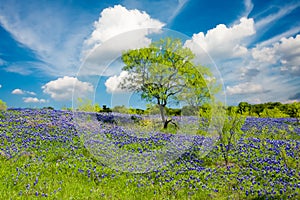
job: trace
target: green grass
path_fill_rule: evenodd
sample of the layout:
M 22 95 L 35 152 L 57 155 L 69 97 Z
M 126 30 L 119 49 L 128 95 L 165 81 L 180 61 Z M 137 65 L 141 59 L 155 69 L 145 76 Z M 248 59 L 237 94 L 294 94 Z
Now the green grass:
M 245 199 L 246 197 L 242 192 L 236 191 L 232 191 L 233 186 L 239 186 L 235 179 L 230 179 L 239 172 L 239 167 L 235 167 L 231 170 L 232 174 L 224 178 L 225 167 L 220 165 L 220 161 L 216 161 L 202 165 L 205 167 L 209 166 L 216 170 L 213 179 L 205 180 L 209 173 L 206 171 L 199 172 L 193 171 L 188 171 L 176 176 L 175 172 L 182 167 L 173 168 L 166 177 L 177 177 L 177 180 L 184 180 L 192 176 L 199 178 L 199 182 L 194 182 L 193 187 L 183 182 L 174 187 L 174 183 L 176 179 L 167 184 L 159 178 L 154 177 L 158 175 L 154 172 L 147 174 L 142 174 L 119 173 L 102 165 L 92 158 L 86 150 L 82 147 L 75 151 L 67 151 L 58 143 L 53 145 L 45 144 L 45 149 L 42 149 L 21 155 L 16 159 L 7 159 L 2 156 L 0 161 L 1 165 L 0 170 L 1 180 L 4 184 L 0 187 L 1 199 L 38 199 L 43 195 L 47 195 L 49 199 L 227 199 L 227 197 L 232 197 L 232 199 Z M 214 192 L 201 189 L 203 185 L 213 188 L 217 186 L 218 192 Z M 94 169 L 96 170 L 91 172 L 89 177 L 87 170 Z M 38 178 L 38 183 L 34 185 L 36 178 Z M 83 172 L 78 172 L 80 168 Z M 38 197 L 35 196 L 38 191 Z M 296 161 L 289 161 L 292 163 Z
M 175 189 L 172 196 L 172 191 L 168 185 L 161 186 L 159 182 L 154 184 L 149 184 L 146 178 L 142 178 L 138 175 L 123 173 L 116 174 L 115 171 L 101 166 L 91 159 L 88 155 L 80 157 L 76 156 L 85 152 L 83 149 L 79 150 L 74 154 L 62 153 L 60 149 L 54 150 L 48 151 L 45 157 L 37 154 L 33 151 L 30 155 L 22 155 L 16 160 L 8 160 L 2 157 L 1 162 L 0 173 L 2 176 L 1 180 L 4 184 L 0 187 L 1 199 L 37 199 L 46 194 L 51 199 L 161 199 L 167 196 L 167 199 L 187 199 L 187 193 L 183 190 L 176 192 L 179 188 Z M 90 178 L 87 171 L 91 166 L 95 168 L 97 172 L 91 172 Z M 38 178 L 38 183 L 34 185 L 36 178 Z M 136 184 L 144 184 L 140 187 Z M 82 168 L 83 172 L 77 170 Z M 38 197 L 35 196 L 38 190 Z

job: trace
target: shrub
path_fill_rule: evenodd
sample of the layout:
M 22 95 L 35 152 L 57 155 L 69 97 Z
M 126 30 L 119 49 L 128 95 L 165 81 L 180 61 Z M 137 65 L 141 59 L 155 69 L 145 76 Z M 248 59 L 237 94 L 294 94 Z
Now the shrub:
M 290 115 L 286 114 L 280 110 L 276 107 L 272 109 L 265 108 L 263 111 L 263 112 L 260 113 L 260 117 L 264 117 L 279 118 L 290 117 L 288 116 Z
M 0 111 L 5 111 L 7 108 L 7 106 L 5 102 L 0 99 Z
M 129 113 L 129 109 L 128 109 L 123 105 L 121 106 L 115 106 L 112 110 L 113 112 L 120 113 L 128 114 Z
M 237 113 L 231 113 L 227 116 L 225 116 L 223 127 L 221 131 L 219 131 L 219 141 L 220 145 L 221 153 L 224 159 L 226 166 L 228 166 L 229 162 L 229 152 L 233 150 L 236 146 L 237 141 L 240 139 L 243 133 L 242 128 L 244 124 L 246 118 L 242 115 Z
M 150 115 L 155 115 L 160 114 L 159 106 L 158 105 L 148 104 L 146 105 L 147 109 L 146 107 L 146 113 Z
M 229 155 L 230 151 L 234 150 L 237 142 L 244 132 L 241 129 L 245 121 L 246 117 L 236 111 L 236 109 L 227 109 L 220 103 L 216 103 L 212 105 L 208 104 L 201 107 L 199 111 L 200 121 L 200 125 L 198 133 L 201 135 L 206 135 L 209 126 L 211 125 L 210 129 L 217 131 L 219 141 L 219 145 L 221 152 L 221 154 L 224 159 L 226 167 L 228 165 L 230 156 Z
M 110 108 L 105 105 L 103 105 L 102 109 L 98 112 L 107 113 L 111 113 L 112 111 Z

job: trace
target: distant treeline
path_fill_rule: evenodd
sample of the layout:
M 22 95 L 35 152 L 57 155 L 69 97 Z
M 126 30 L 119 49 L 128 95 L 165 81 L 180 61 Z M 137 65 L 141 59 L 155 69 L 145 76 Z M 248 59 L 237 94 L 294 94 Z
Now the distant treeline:
M 234 113 L 245 116 L 258 117 L 265 117 L 280 118 L 285 117 L 300 118 L 300 102 L 298 102 L 287 104 L 283 104 L 279 102 L 271 102 L 259 104 L 250 104 L 246 102 L 241 102 L 236 106 L 227 106 L 226 109 L 228 114 L 234 114 Z M 113 112 L 129 114 L 152 114 L 150 115 L 160 114 L 160 110 L 158 106 L 159 105 L 147 104 L 145 109 L 131 108 L 133 107 L 128 108 L 123 105 L 110 108 L 104 104 L 101 108 L 98 103 L 93 105 L 90 100 L 86 101 L 81 100 L 77 110 L 83 111 L 94 112 Z M 170 116 L 177 116 L 181 115 L 188 116 L 197 115 L 201 112 L 205 112 L 209 109 L 209 105 L 194 107 L 196 106 L 184 106 L 181 108 L 166 108 L 166 114 Z M 63 110 L 72 110 L 67 108 L 63 108 Z
M 300 116 L 300 102 L 298 102 L 287 104 L 283 104 L 279 102 L 271 102 L 260 104 L 250 104 L 246 102 L 241 102 L 236 106 L 230 106 L 226 109 L 229 111 L 232 111 L 240 114 L 245 116 L 262 117 L 272 117 L 277 118 L 286 117 L 299 118 Z
M 235 106 L 230 106 L 226 107 L 227 113 L 235 113 L 240 114 L 244 116 L 261 117 L 269 117 L 278 118 L 285 117 L 300 118 L 300 102 L 297 102 L 289 104 L 283 104 L 279 102 L 271 102 L 260 104 L 250 104 L 246 102 L 242 102 Z M 147 108 L 145 109 L 128 108 L 124 106 L 115 106 L 114 108 L 110 109 L 105 106 L 103 108 L 100 112 L 110 112 L 110 111 L 114 112 L 132 114 L 159 114 L 160 112 L 158 105 L 147 105 Z M 186 116 L 197 115 L 199 112 L 199 110 L 206 110 L 207 106 L 198 107 L 188 106 L 184 106 L 181 108 L 166 108 L 167 115 L 172 116 L 184 115 Z

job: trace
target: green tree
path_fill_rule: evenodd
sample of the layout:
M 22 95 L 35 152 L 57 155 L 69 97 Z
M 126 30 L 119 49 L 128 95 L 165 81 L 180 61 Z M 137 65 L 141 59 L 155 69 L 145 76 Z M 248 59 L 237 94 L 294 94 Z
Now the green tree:
M 226 110 L 227 115 L 231 115 L 235 113 L 238 113 L 238 107 L 234 106 L 228 106 Z
M 298 123 L 299 123 L 300 115 L 300 102 L 295 102 L 291 104 L 288 104 L 288 106 L 287 111 L 290 117 L 297 118 Z
M 77 110 L 87 112 L 95 112 L 95 107 L 93 105 L 92 100 L 88 99 L 86 99 L 78 98 L 77 101 Z
M 130 107 L 128 110 L 128 114 L 139 115 L 141 115 L 145 113 L 146 112 L 142 109 Z
M 212 117 L 212 111 L 213 113 L 212 107 L 213 106 L 208 103 L 203 104 L 198 110 L 198 116 L 200 117 L 199 122 L 199 126 L 198 133 L 205 136 L 207 135 L 208 128 L 210 123 L 211 123 Z
M 267 102 L 266 104 L 265 102 L 265 107 L 269 109 L 279 108 L 281 108 L 279 107 L 283 105 L 279 102 Z
M 61 110 L 68 111 L 72 111 L 72 108 L 68 107 L 65 105 L 61 108 Z
M 179 108 L 166 108 L 166 113 L 170 116 L 180 116 L 182 112 L 183 111 Z
M 0 99 L 0 111 L 5 111 L 7 108 L 7 106 L 5 102 Z
M 121 106 L 116 106 L 112 108 L 112 111 L 117 113 L 121 113 L 128 114 L 129 113 L 129 109 L 127 108 L 123 105 Z
M 168 125 L 172 120 L 166 116 L 166 106 L 171 103 L 177 103 L 181 100 L 189 104 L 197 105 L 208 100 L 210 98 L 209 91 L 206 84 L 206 80 L 211 75 L 208 68 L 198 65 L 196 65 L 192 62 L 195 56 L 189 48 L 184 47 L 180 39 L 165 38 L 153 43 L 149 47 L 139 49 L 129 50 L 123 53 L 122 60 L 125 64 L 123 70 L 128 72 L 129 76 L 121 84 L 122 88 L 140 93 L 142 98 L 149 102 L 152 102 L 158 105 L 163 126 L 166 129 Z
M 288 117 L 290 116 L 286 114 L 280 110 L 278 109 L 280 108 L 274 107 L 272 108 L 274 109 L 265 108 L 261 114 L 260 112 L 260 117 L 264 117 L 279 118 Z
M 97 103 L 95 104 L 94 105 L 94 111 L 97 112 L 101 112 L 101 108 L 99 104 Z
M 146 107 L 146 113 L 151 115 L 155 115 L 160 114 L 160 110 L 158 105 L 154 104 L 147 104 Z
M 196 108 L 195 107 L 190 105 L 186 105 L 184 106 L 183 106 L 181 110 L 182 110 L 181 114 L 184 116 L 194 116 L 198 115 L 199 108 L 194 109 Z
M 238 108 L 237 112 L 242 115 L 247 115 L 245 116 L 249 115 L 249 114 L 251 110 L 251 105 L 249 103 L 245 102 L 240 102 L 238 106 Z

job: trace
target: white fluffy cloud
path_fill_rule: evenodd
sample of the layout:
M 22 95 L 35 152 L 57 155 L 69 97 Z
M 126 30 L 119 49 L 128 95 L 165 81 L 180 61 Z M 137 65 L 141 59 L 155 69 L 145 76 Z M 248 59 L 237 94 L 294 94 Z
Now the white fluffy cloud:
M 90 38 L 85 41 L 89 45 L 93 45 L 101 43 L 119 34 L 137 29 L 148 28 L 161 28 L 164 24 L 157 20 L 153 19 L 146 13 L 135 9 L 133 10 L 129 10 L 124 7 L 120 5 L 116 5 L 116 6 L 105 9 L 101 12 L 99 20 L 94 23 L 94 27 L 95 29 L 92 33 Z
M 31 91 L 28 91 L 17 88 L 18 89 L 14 89 L 11 93 L 13 94 L 22 95 L 24 94 L 35 95 L 37 94 Z
M 24 94 L 24 92 L 20 89 L 14 89 L 12 92 L 12 94 Z
M 0 88 L 2 88 L 2 85 L 0 83 Z
M 127 90 L 123 90 L 120 86 L 120 83 L 124 82 L 122 81 L 124 80 L 130 76 L 127 71 L 123 71 L 119 74 L 121 75 L 116 75 L 109 77 L 105 83 L 107 93 L 121 93 L 128 92 Z
M 44 99 L 39 99 L 35 97 L 24 97 L 23 100 L 25 103 L 45 103 L 48 102 Z
M 59 78 L 55 80 L 49 82 L 43 86 L 42 87 L 44 93 L 48 94 L 55 100 L 59 101 L 68 100 L 72 100 L 72 96 L 73 94 L 74 88 L 76 89 L 76 93 L 80 94 L 82 98 L 83 97 L 87 94 L 94 91 L 94 88 L 92 84 L 88 82 L 84 82 L 77 79 L 78 78 L 65 76 L 63 78 Z
M 229 86 L 226 87 L 226 91 L 229 95 L 242 94 L 259 93 L 263 92 L 264 90 L 262 86 L 263 85 L 247 82 L 245 83 L 241 83 L 237 85 L 231 87 Z
M 275 54 L 275 50 L 273 48 L 265 47 L 261 49 L 257 48 L 253 48 L 252 51 L 252 57 L 256 60 L 260 62 L 267 62 L 271 64 L 275 64 L 276 63 Z
M 133 10 L 129 10 L 120 5 L 116 5 L 116 6 L 104 9 L 101 13 L 99 19 L 94 24 L 94 30 L 89 38 L 85 42 L 85 47 L 83 53 L 83 58 L 85 58 L 81 73 L 88 74 L 108 75 L 109 76 L 114 75 L 120 72 L 121 65 L 113 67 L 108 65 L 113 61 L 121 56 L 122 52 L 125 50 L 144 47 L 150 45 L 151 39 L 147 38 L 148 33 L 158 32 L 165 24 L 161 22 L 151 18 L 148 14 L 135 9 Z
M 185 45 L 195 52 L 200 58 L 206 56 L 200 51 L 199 53 L 199 48 L 203 48 L 212 58 L 214 60 L 224 60 L 239 57 L 245 55 L 248 51 L 247 47 L 243 43 L 246 38 L 254 34 L 255 34 L 254 21 L 252 18 L 241 18 L 239 24 L 236 24 L 231 27 L 227 27 L 226 25 L 222 24 L 217 25 L 216 27 L 210 30 L 205 34 L 201 32 L 197 34 L 194 34 L 191 40 L 186 41 Z
M 25 103 L 45 103 L 48 102 L 44 99 L 39 99 L 35 97 L 23 97 L 24 104 Z M 18 89 L 14 89 L 11 93 L 17 95 L 23 95 L 27 94 L 32 95 L 36 95 L 36 93 L 29 91 L 24 90 L 17 88 Z
M 205 33 L 201 32 L 193 35 L 191 40 L 186 41 L 185 46 L 191 48 L 193 52 L 197 55 L 196 61 L 200 61 L 202 65 L 210 66 L 213 71 L 215 66 L 218 66 L 223 80 L 227 84 L 226 91 L 233 98 L 238 97 L 237 101 L 241 101 L 240 97 L 246 98 L 245 101 L 257 102 L 274 101 L 282 101 L 289 97 L 289 94 L 294 93 L 299 89 L 297 77 L 294 77 L 300 75 L 300 35 L 289 37 L 295 30 L 288 31 L 280 37 L 276 36 L 269 41 L 264 41 L 253 48 L 248 48 L 253 38 L 261 37 L 256 34 L 256 25 L 253 19 L 242 18 L 239 22 L 232 26 L 228 26 L 221 24 L 210 30 Z M 293 83 L 284 80 L 290 79 L 290 75 L 294 75 Z
M 257 47 L 252 49 L 252 57 L 256 60 L 261 63 L 268 64 L 276 64 L 276 63 L 280 65 L 283 72 L 287 72 L 292 74 L 295 75 L 300 75 L 300 34 L 296 35 L 298 36 L 286 38 L 284 37 L 278 42 L 274 43 L 271 47 Z

